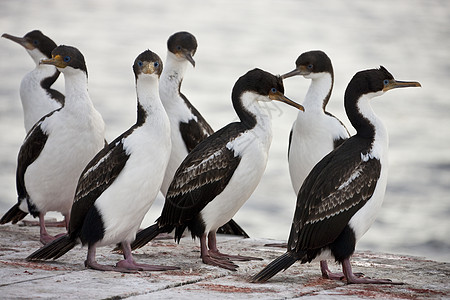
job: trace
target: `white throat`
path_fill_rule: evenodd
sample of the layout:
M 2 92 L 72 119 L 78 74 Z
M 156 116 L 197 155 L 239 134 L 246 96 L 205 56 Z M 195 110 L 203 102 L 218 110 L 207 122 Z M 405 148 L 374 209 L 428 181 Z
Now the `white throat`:
M 304 100 L 303 104 L 307 110 L 323 110 L 323 101 L 330 91 L 332 87 L 332 77 L 330 73 L 326 72 L 322 73 L 318 73 L 308 77 L 311 79 L 311 83 Z
M 361 96 L 357 103 L 357 108 L 360 113 L 374 126 L 375 131 L 375 135 L 374 140 L 371 151 L 368 155 L 372 158 L 372 157 L 384 160 L 385 158 L 387 161 L 387 157 L 388 143 L 389 143 L 387 130 L 382 122 L 377 116 L 373 110 L 370 104 L 370 100 L 374 97 L 383 94 L 383 92 L 379 92 Z

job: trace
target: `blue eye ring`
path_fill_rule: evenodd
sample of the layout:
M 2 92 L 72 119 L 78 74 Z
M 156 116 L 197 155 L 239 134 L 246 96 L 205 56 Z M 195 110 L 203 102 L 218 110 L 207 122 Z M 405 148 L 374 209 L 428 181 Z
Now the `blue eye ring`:
M 141 67 L 143 66 L 143 62 L 140 60 L 138 60 L 137 63 L 138 66 Z
M 38 45 L 39 43 L 39 41 L 37 40 L 33 40 L 33 44 L 35 45 Z
M 277 93 L 277 89 L 275 88 L 271 88 L 270 92 L 273 93 Z
M 154 62 L 154 66 L 156 69 L 159 65 L 159 63 L 158 62 Z
M 178 45 L 177 48 L 177 50 L 181 50 L 182 48 L 182 47 Z
M 310 70 L 313 68 L 313 64 L 310 64 L 306 67 Z
M 71 58 L 70 56 L 65 56 L 63 59 L 63 61 L 67 63 L 68 62 L 72 59 Z
M 387 79 L 386 78 L 383 82 L 384 85 L 388 85 L 389 84 L 389 80 Z

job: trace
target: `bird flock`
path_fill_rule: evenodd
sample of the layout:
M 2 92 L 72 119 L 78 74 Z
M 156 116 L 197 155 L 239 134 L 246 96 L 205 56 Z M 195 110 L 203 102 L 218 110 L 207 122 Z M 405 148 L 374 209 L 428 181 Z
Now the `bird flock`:
M 264 282 L 298 261 L 303 263 L 319 260 L 322 277 L 332 280 L 344 280 L 348 283 L 401 284 L 387 279 L 373 279 L 352 271 L 350 260 L 357 242 L 373 223 L 384 198 L 388 167 L 388 132 L 370 106 L 370 100 L 391 89 L 405 87 L 421 87 L 417 81 L 397 81 L 384 66 L 357 72 L 346 87 L 344 104 L 348 119 L 357 132 L 352 137 L 342 122 L 326 110 L 333 88 L 334 74 L 331 60 L 323 51 L 315 50 L 302 53 L 295 62 L 295 69 L 279 77 L 256 67 L 238 78 L 232 90 L 232 104 L 239 118 L 215 132 L 181 91 L 185 71 L 189 65 L 195 66 L 196 38 L 190 32 L 176 32 L 168 38 L 166 59 L 164 63 L 156 53 L 145 49 L 133 62 L 137 102 L 136 123 L 112 141 L 105 141 L 105 123 L 88 95 L 88 72 L 83 54 L 75 47 L 57 44 L 38 30 L 33 30 L 21 38 L 6 33 L 1 36 L 23 46 L 37 66 L 22 79 L 20 89 L 26 135 L 18 154 L 16 175 L 17 203 L 0 218 L 0 224 L 17 223 L 29 214 L 39 219 L 40 240 L 44 245 L 25 259 L 33 262 L 61 257 L 80 243 L 87 246 L 86 267 L 102 271 L 130 272 L 175 270 L 179 267 L 144 264 L 135 261 L 132 252 L 148 243 L 161 233 L 172 233 L 178 244 L 187 229 L 200 243 L 201 261 L 206 264 L 234 271 L 239 261 L 259 260 L 261 258 L 222 253 L 217 247 L 216 232 L 249 237 L 232 218 L 253 193 L 265 171 L 272 135 L 270 115 L 261 106 L 270 101 L 281 101 L 299 111 L 290 133 L 287 150 L 290 177 L 297 200 L 291 229 L 287 244 L 272 244 L 265 247 L 283 247 L 287 251 L 251 277 L 250 282 Z M 285 97 L 283 81 L 295 76 L 301 76 L 312 81 L 301 105 Z M 96 248 L 113 244 L 125 257 L 114 266 L 100 264 L 96 259 Z M 139 231 L 140 224 L 160 191 L 166 199 L 160 216 L 153 225 Z M 46 230 L 45 214 L 50 211 L 61 212 L 67 232 L 52 237 Z M 64 95 L 51 88 L 61 72 L 66 83 Z M 331 258 L 342 265 L 342 273 L 333 273 L 326 264 Z

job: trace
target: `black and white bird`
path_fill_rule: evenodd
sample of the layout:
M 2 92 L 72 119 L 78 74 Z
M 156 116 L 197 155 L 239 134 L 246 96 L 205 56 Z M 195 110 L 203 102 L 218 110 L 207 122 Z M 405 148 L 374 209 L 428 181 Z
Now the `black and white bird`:
M 59 46 L 53 50 L 51 59 L 42 60 L 41 64 L 48 64 L 56 66 L 65 76 L 65 102 L 64 106 L 41 118 L 28 133 L 19 151 L 16 178 L 16 185 L 18 196 L 18 203 L 11 208 L 0 220 L 0 225 L 10 222 L 15 223 L 22 219 L 29 213 L 34 217 L 38 217 L 40 224 L 40 239 L 43 244 L 55 239 L 46 232 L 44 217 L 48 211 L 58 211 L 65 217 L 66 227 L 68 226 L 70 214 L 78 179 L 86 165 L 104 145 L 104 137 L 105 125 L 100 113 L 95 109 L 88 93 L 87 70 L 84 58 L 78 49 L 68 46 Z
M 317 50 L 302 53 L 296 60 L 296 69 L 281 76 L 284 79 L 297 75 L 301 75 L 307 79 L 311 79 L 311 83 L 304 100 L 302 104 L 305 108 L 305 111 L 299 111 L 290 133 L 288 151 L 288 155 L 289 169 L 291 181 L 295 194 L 298 195 L 299 190 L 305 179 L 315 165 L 326 155 L 336 148 L 344 141 L 349 138 L 349 133 L 345 126 L 341 121 L 326 110 L 327 105 L 331 96 L 334 83 L 334 73 L 331 60 L 323 51 Z M 320 262 L 323 276 L 327 277 L 330 272 L 326 260 Z M 283 247 L 287 246 L 284 242 Z
M 356 276 L 351 269 L 350 258 L 354 251 L 356 243 L 369 228 L 375 219 L 384 197 L 387 180 L 388 162 L 388 134 L 380 119 L 376 116 L 370 105 L 370 100 L 391 89 L 403 87 L 417 87 L 421 85 L 417 82 L 406 82 L 396 81 L 384 67 L 358 72 L 349 83 L 345 93 L 344 102 L 347 115 L 357 133 L 323 158 L 312 170 L 305 180 L 298 194 L 297 203 L 288 243 L 287 252 L 273 261 L 260 272 L 252 278 L 252 282 L 265 282 L 279 272 L 286 269 L 297 261 L 304 263 L 317 259 L 322 260 L 332 258 L 342 264 L 343 274 L 348 283 L 394 283 L 387 279 L 373 279 Z M 332 279 L 340 279 L 340 276 L 328 276 Z
M 195 147 L 199 143 L 214 132 L 211 127 L 199 112 L 190 102 L 181 91 L 181 85 L 187 68 L 190 63 L 195 68 L 195 62 L 193 58 L 197 49 L 197 42 L 195 36 L 188 32 L 177 32 L 169 37 L 167 44 L 167 55 L 165 65 L 160 80 L 160 94 L 161 100 L 168 115 L 171 125 L 171 133 L 172 147 L 171 154 L 168 166 L 166 170 L 161 190 L 162 194 L 166 197 L 167 191 L 177 169 L 188 153 L 192 151 Z M 247 233 L 234 221 L 229 222 L 220 228 L 220 232 L 248 237 Z
M 29 256 L 29 260 L 58 258 L 74 247 L 80 241 L 88 246 L 86 266 L 97 270 L 126 272 L 140 270 L 164 270 L 174 268 L 139 264 L 134 261 L 131 251 L 130 244 L 133 240 L 146 213 L 153 203 L 161 187 L 164 172 L 169 159 L 171 146 L 170 133 L 170 123 L 159 97 L 158 82 L 163 66 L 159 56 L 147 49 L 134 60 L 133 68 L 136 80 L 137 103 L 137 120 L 135 124 L 98 153 L 85 168 L 79 180 L 71 215 L 68 234 L 45 246 Z M 96 262 L 95 255 L 97 247 L 121 242 L 125 259 L 112 266 L 102 265 Z
M 59 108 L 64 104 L 64 95 L 51 87 L 58 77 L 60 73 L 55 66 L 39 63 L 41 59 L 50 58 L 52 50 L 57 47 L 56 43 L 51 39 L 38 30 L 29 31 L 24 37 L 17 37 L 6 33 L 1 36 L 13 41 L 24 47 L 37 66 L 30 72 L 25 75 L 20 84 L 20 95 L 24 116 L 24 123 L 27 134 L 36 122 L 37 123 L 42 117 Z
M 239 78 L 235 84 L 232 93 L 232 102 L 240 121 L 231 123 L 217 131 L 197 145 L 188 155 L 177 170 L 167 193 L 163 210 L 161 215 L 155 224 L 138 233 L 136 239 L 132 244 L 132 249 L 141 247 L 158 234 L 164 232 L 170 232 L 175 228 L 175 240 L 179 242 L 182 235 L 187 227 L 190 231 L 193 238 L 200 238 L 202 261 L 207 264 L 233 270 L 237 267 L 231 260 L 247 260 L 255 258 L 240 256 L 234 256 L 220 253 L 216 245 L 216 230 L 230 220 L 250 196 L 260 181 L 266 166 L 269 148 L 272 140 L 271 121 L 269 116 L 259 103 L 274 100 L 282 101 L 299 109 L 304 108 L 284 96 L 284 89 L 281 78 L 255 68 Z
M 307 79 L 311 79 L 311 83 L 304 100 L 302 104 L 305 108 L 305 111 L 299 111 L 297 118 L 292 127 L 290 134 L 288 152 L 289 169 L 292 185 L 297 196 L 301 186 L 306 177 L 315 165 L 327 154 L 333 150 L 349 137 L 348 131 L 343 123 L 333 115 L 325 110 L 331 96 L 334 83 L 334 75 L 332 63 L 329 57 L 323 51 L 317 50 L 303 53 L 296 59 L 296 68 L 292 71 L 283 75 L 282 78 L 285 79 L 297 75 L 301 75 Z

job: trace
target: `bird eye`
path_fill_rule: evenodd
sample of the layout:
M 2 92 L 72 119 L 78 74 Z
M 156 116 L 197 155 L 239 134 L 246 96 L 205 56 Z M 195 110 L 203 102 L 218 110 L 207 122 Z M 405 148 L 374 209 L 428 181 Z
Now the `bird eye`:
M 389 80 L 385 79 L 383 82 L 384 85 L 387 85 L 389 82 Z
M 63 59 L 63 61 L 67 63 L 68 62 L 72 59 L 71 58 L 70 56 L 65 56 Z
M 277 89 L 276 88 L 272 88 L 271 91 L 271 93 L 276 93 L 277 91 Z
M 39 43 L 39 41 L 37 40 L 33 40 L 33 44 L 35 45 L 38 45 Z
M 139 67 L 142 67 L 143 66 L 143 62 L 139 60 L 137 63 Z
M 310 64 L 306 67 L 310 70 L 313 68 L 313 64 Z
M 154 62 L 154 66 L 156 69 L 159 65 L 159 63 L 158 62 Z
M 177 50 L 181 50 L 181 46 L 177 46 Z

